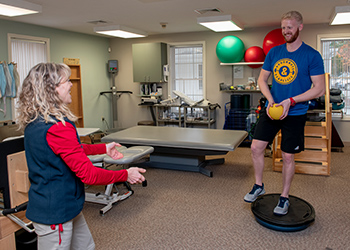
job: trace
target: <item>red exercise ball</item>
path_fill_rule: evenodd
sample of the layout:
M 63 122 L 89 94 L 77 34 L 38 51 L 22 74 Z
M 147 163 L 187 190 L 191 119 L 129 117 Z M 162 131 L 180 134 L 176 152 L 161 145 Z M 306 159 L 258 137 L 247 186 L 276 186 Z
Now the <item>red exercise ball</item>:
M 279 29 L 275 29 L 269 32 L 265 37 L 263 43 L 263 50 L 265 54 L 266 55 L 267 55 L 270 49 L 274 47 L 285 43 L 285 40 L 283 35 L 282 34 L 282 30 L 280 27 Z
M 265 54 L 262 48 L 257 46 L 253 46 L 249 48 L 248 48 L 245 53 L 244 57 L 244 61 L 247 62 L 263 62 L 265 58 Z M 256 65 L 248 65 L 249 67 L 254 68 L 258 68 L 262 66 L 263 65 L 258 64 Z

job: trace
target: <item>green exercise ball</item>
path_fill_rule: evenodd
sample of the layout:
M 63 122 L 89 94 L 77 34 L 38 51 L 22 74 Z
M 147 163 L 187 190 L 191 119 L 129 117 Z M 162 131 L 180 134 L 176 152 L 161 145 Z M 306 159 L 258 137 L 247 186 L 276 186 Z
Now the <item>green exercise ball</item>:
M 243 59 L 245 51 L 245 47 L 244 44 L 241 39 L 235 36 L 226 36 L 219 41 L 216 48 L 216 53 L 219 60 L 223 63 L 232 63 L 239 62 Z

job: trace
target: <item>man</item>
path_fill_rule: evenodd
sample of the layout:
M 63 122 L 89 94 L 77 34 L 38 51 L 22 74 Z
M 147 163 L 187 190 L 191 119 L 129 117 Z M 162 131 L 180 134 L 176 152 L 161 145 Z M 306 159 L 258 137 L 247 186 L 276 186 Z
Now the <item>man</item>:
M 271 49 L 266 58 L 258 79 L 258 83 L 262 93 L 266 97 L 267 101 L 266 110 L 262 112 L 258 123 L 255 130 L 254 138 L 251 145 L 252 158 L 255 172 L 255 184 L 253 188 L 243 199 L 247 202 L 254 202 L 258 196 L 265 193 L 263 181 L 264 155 L 266 147 L 273 139 L 279 130 L 281 130 L 282 136 L 281 146 L 283 162 L 283 168 L 282 172 L 283 180 L 283 189 L 278 203 L 273 212 L 278 215 L 284 215 L 288 213 L 289 201 L 289 193 L 295 170 L 294 154 L 304 150 L 304 130 L 309 100 L 322 96 L 325 92 L 325 81 L 323 61 L 321 55 L 314 49 L 307 45 L 301 40 L 299 32 L 303 30 L 303 22 L 302 15 L 296 11 L 291 11 L 282 15 L 281 22 L 282 33 L 285 39 L 286 43 Z M 273 120 L 267 111 L 275 104 L 283 107 L 283 112 L 279 120 Z M 271 74 L 273 76 L 271 91 L 267 82 Z

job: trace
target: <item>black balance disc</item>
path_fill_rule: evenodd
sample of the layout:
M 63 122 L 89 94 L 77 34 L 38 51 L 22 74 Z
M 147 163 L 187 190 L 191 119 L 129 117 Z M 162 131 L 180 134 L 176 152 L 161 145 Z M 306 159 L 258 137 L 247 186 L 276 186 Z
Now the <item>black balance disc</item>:
M 257 221 L 262 225 L 273 230 L 289 232 L 298 231 L 302 230 L 309 226 L 315 219 L 315 211 L 311 204 L 297 197 L 289 195 L 289 199 L 290 203 L 288 214 L 281 216 L 273 214 L 273 211 L 279 200 L 280 194 L 268 194 L 259 197 L 251 204 L 251 209 Z

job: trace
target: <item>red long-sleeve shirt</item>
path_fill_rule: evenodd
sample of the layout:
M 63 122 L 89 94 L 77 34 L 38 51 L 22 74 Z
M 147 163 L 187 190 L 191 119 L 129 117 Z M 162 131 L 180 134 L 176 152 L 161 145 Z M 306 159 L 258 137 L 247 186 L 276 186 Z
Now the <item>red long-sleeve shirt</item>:
M 106 154 L 106 144 L 82 144 L 82 147 L 77 138 L 77 132 L 73 125 L 67 122 L 63 126 L 62 122 L 59 122 L 49 129 L 46 137 L 49 145 L 55 154 L 59 155 L 71 170 L 81 179 L 83 183 L 90 185 L 106 185 L 117 182 L 123 182 L 127 180 L 128 174 L 126 170 L 113 171 L 95 167 L 86 155 Z

